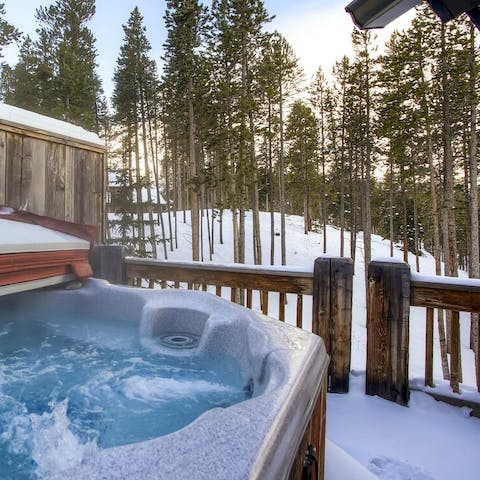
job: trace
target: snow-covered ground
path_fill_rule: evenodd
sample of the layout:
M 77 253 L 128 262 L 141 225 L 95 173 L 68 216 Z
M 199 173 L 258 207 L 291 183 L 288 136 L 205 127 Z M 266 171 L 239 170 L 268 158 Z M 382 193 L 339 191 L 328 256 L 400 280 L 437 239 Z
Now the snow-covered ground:
M 352 369 L 350 394 L 341 395 L 328 394 L 326 480 L 356 480 L 374 478 L 389 480 L 464 480 L 478 478 L 477 451 L 480 444 L 480 419 L 469 417 L 469 411 L 439 403 L 423 393 L 412 391 L 410 407 L 402 407 L 379 398 L 364 395 L 366 343 L 366 326 L 363 245 L 362 238 L 359 234 L 357 241 L 355 272 L 353 289 L 352 342 Z M 313 261 L 323 253 L 323 233 L 303 234 L 303 218 L 296 216 L 286 216 L 287 265 L 313 270 Z M 420 308 L 412 308 L 410 318 L 410 361 L 409 370 L 411 382 L 419 383 L 424 371 L 425 311 Z M 463 375 L 462 394 L 480 402 L 480 394 L 476 393 L 473 354 L 469 347 L 469 316 L 461 314 Z M 223 221 L 224 245 L 219 244 L 218 228 L 215 231 L 215 251 L 212 261 L 216 263 L 232 263 L 231 216 L 227 210 Z M 191 239 L 189 223 L 182 223 L 183 216 L 179 214 L 178 229 L 179 249 L 168 253 L 168 260 L 187 261 L 191 259 Z M 263 262 L 268 265 L 270 257 L 270 217 L 268 213 L 261 213 L 261 226 Z M 327 254 L 339 256 L 340 234 L 336 228 L 327 227 Z M 372 258 L 384 258 L 389 256 L 389 242 L 375 235 L 372 238 Z M 432 256 L 426 253 L 420 259 L 420 274 L 434 275 L 434 262 Z M 438 339 L 436 335 L 435 345 L 434 379 L 445 391 L 438 351 Z M 246 263 L 253 263 L 253 253 L 251 238 L 251 216 L 247 213 L 246 224 L 247 237 Z M 293 298 L 287 304 L 286 318 L 294 322 L 296 304 Z M 278 308 L 277 296 L 272 294 L 269 300 L 270 314 L 275 317 Z M 275 236 L 276 263 L 280 266 L 280 236 Z M 204 231 L 204 259 L 209 260 L 207 231 Z M 349 233 L 346 233 L 345 253 L 350 251 Z M 403 252 L 395 248 L 395 257 L 402 260 Z M 278 214 L 275 218 L 276 231 L 279 232 L 280 219 Z M 305 314 L 304 328 L 310 329 L 309 320 Z M 304 311 L 308 312 L 312 306 L 305 300 Z M 158 257 L 163 258 L 163 248 L 158 248 Z M 409 256 L 410 263 L 414 269 L 415 257 Z

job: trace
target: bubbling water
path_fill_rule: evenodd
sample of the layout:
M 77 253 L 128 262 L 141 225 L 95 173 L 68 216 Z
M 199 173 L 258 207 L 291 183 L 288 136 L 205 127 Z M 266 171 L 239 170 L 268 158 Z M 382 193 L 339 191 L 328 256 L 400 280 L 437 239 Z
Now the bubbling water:
M 41 479 L 59 473 L 79 464 L 100 449 L 151 439 L 180 429 L 211 408 L 226 407 L 248 398 L 238 364 L 233 359 L 177 355 L 174 348 L 170 356 L 147 347 L 135 325 L 100 321 L 96 318 L 62 317 L 39 318 L 34 311 L 19 316 L 6 309 L 0 309 L 0 479 L 5 480 Z

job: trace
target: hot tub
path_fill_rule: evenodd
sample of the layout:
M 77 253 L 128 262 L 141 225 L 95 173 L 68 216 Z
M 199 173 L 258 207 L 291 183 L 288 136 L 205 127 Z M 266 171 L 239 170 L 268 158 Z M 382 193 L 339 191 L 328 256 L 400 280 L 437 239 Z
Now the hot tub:
M 132 328 L 132 335 L 141 337 L 145 348 L 161 355 L 195 358 L 235 358 L 246 393 L 245 399 L 225 408 L 219 407 L 208 410 L 186 426 L 172 433 L 144 441 L 95 450 L 81 458 L 79 464 L 48 477 L 58 479 L 247 479 L 276 479 L 288 478 L 312 414 L 322 395 L 328 360 L 322 340 L 314 335 L 255 313 L 207 293 L 175 290 L 145 290 L 111 285 L 101 280 L 89 279 L 81 289 L 26 292 L 4 297 L 0 305 L 20 314 L 25 307 L 45 316 L 54 311 L 56 316 L 74 314 L 80 324 L 82 316 L 94 316 L 108 323 L 122 322 Z M 321 432 L 312 433 L 318 437 Z

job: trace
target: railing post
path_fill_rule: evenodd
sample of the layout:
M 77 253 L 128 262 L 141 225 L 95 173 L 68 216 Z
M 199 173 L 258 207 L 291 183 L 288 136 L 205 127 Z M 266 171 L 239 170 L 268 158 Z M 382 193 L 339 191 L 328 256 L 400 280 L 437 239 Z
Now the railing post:
M 92 249 L 90 256 L 90 261 L 95 277 L 107 280 L 108 281 L 113 284 L 127 284 L 125 259 L 126 251 L 126 247 L 119 245 L 95 245 Z
M 314 265 L 312 331 L 323 338 L 327 352 L 330 356 L 328 390 L 335 393 L 347 393 L 349 389 L 349 379 L 351 356 L 351 335 L 352 301 L 353 263 L 351 259 L 343 258 L 326 258 L 322 257 L 316 259 Z
M 349 389 L 349 379 L 351 360 L 351 341 L 352 307 L 353 267 L 353 261 L 349 258 L 331 258 L 331 306 L 331 351 L 332 351 L 330 376 L 330 391 L 338 393 L 348 393 Z
M 379 396 L 402 405 L 407 405 L 409 398 L 408 370 L 409 326 L 410 294 L 410 268 L 408 264 L 395 262 L 372 261 L 368 268 L 367 336 L 366 394 Z

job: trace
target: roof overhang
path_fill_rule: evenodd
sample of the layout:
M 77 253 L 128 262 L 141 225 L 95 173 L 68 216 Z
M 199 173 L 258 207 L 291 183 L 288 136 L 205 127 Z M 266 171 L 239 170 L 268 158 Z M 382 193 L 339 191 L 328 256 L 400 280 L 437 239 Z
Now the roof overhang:
M 345 9 L 351 16 L 355 24 L 362 29 L 382 28 L 409 10 L 422 2 L 422 0 L 353 0 Z M 463 13 L 467 14 L 475 25 L 480 29 L 480 0 L 427 0 L 430 6 L 440 18 L 444 22 L 448 21 L 455 18 Z
M 423 0 L 353 0 L 345 9 L 351 16 L 356 26 L 363 29 L 382 28 L 417 5 Z

